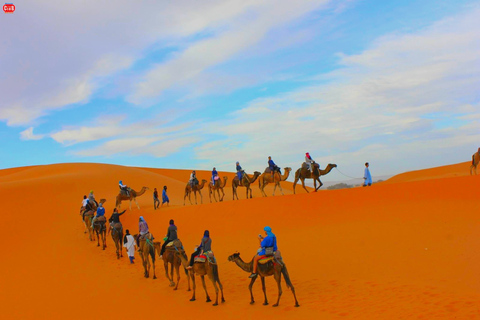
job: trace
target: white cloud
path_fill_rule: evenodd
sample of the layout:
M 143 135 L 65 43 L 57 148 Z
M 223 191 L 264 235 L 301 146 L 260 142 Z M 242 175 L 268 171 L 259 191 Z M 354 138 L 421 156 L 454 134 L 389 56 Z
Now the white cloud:
M 352 168 L 366 161 L 376 161 L 377 169 L 384 174 L 392 173 L 392 159 L 400 167 L 419 165 L 415 158 L 421 155 L 443 161 L 462 161 L 459 152 L 445 156 L 445 150 L 464 150 L 480 136 L 472 128 L 472 122 L 480 113 L 478 106 L 478 89 L 480 85 L 480 32 L 480 10 L 476 8 L 467 13 L 446 19 L 416 33 L 390 35 L 380 38 L 368 49 L 357 55 L 340 55 L 340 68 L 326 75 L 320 75 L 321 84 L 308 86 L 295 91 L 268 98 L 257 99 L 243 109 L 232 114 L 230 120 L 207 124 L 203 129 L 210 135 L 223 135 L 223 139 L 196 148 L 199 159 L 217 159 L 223 156 L 226 163 L 233 163 L 237 160 L 245 162 L 248 167 L 254 168 L 265 161 L 266 156 L 271 155 L 289 165 L 302 163 L 304 152 L 309 151 L 323 164 L 330 162 L 339 162 L 348 168 Z M 437 128 L 437 122 L 452 123 L 457 118 L 471 123 L 449 130 Z M 396 159 L 391 158 L 400 152 L 404 153 Z M 402 158 L 404 163 L 398 164 Z
M 0 42 L 0 60 L 4 62 L 0 71 L 0 120 L 6 121 L 8 125 L 23 125 L 30 124 L 40 117 L 70 105 L 88 102 L 94 92 L 117 72 L 130 67 L 132 63 L 144 57 L 152 47 L 161 48 L 171 43 L 188 48 L 160 69 L 166 77 L 157 76 L 153 70 L 147 78 L 153 81 L 159 80 L 160 88 L 168 88 L 168 81 L 176 82 L 192 78 L 204 69 L 221 62 L 255 41 L 276 24 L 275 19 L 281 23 L 317 7 L 323 2 L 303 0 L 294 4 L 289 1 L 278 2 L 271 0 L 260 1 L 246 0 L 213 0 L 197 1 L 189 0 L 136 2 L 132 11 L 132 1 L 119 0 L 113 5 L 107 2 L 96 2 L 53 0 L 49 1 L 31 1 L 12 19 L 0 19 L 0 30 L 8 30 L 9 37 Z M 245 17 L 261 15 L 257 22 L 258 32 L 251 27 L 244 30 Z M 188 41 L 198 35 L 214 35 L 206 40 L 189 45 Z M 143 84 L 140 91 L 147 95 L 155 95 L 149 85 Z M 283 10 L 284 16 L 268 16 L 268 12 L 276 13 Z M 291 12 L 276 7 L 289 7 Z M 230 36 L 238 36 L 237 41 L 231 40 Z
M 29 127 L 29 128 L 21 132 L 20 135 L 21 140 L 39 140 L 43 138 L 45 136 L 41 135 L 37 135 L 33 133 L 34 128 L 33 127 Z

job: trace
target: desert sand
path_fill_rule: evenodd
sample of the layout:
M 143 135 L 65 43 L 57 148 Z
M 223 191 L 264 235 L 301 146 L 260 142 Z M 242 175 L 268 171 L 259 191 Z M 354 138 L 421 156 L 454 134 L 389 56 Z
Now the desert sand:
M 282 183 L 286 196 L 271 196 L 273 185 L 267 187 L 268 198 L 261 198 L 257 181 L 253 185 L 254 199 L 245 200 L 245 187 L 239 190 L 240 201 L 232 201 L 231 172 L 228 179 L 224 203 L 209 203 L 207 187 L 203 191 L 203 205 L 183 205 L 183 192 L 190 171 L 140 168 L 101 164 L 60 164 L 0 170 L 0 189 L 3 196 L 1 232 L 5 248 L 0 265 L 0 298 L 2 319 L 166 319 L 183 319 L 195 317 L 217 319 L 424 319 L 480 319 L 480 176 L 469 176 L 469 162 L 406 173 L 370 187 L 307 193 L 300 186 L 293 196 L 291 183 Z M 182 272 L 179 290 L 173 291 L 166 280 L 162 260 L 156 260 L 157 280 L 143 278 L 140 256 L 132 266 L 126 256 L 117 261 L 112 238 L 108 237 L 105 252 L 88 240 L 79 212 L 83 196 L 93 189 L 97 199 L 106 198 L 107 218 L 112 214 L 120 179 L 137 191 L 145 185 L 151 189 L 138 199 L 140 210 L 134 204 L 121 219 L 125 228 L 137 233 L 139 215 L 144 216 L 157 240 L 164 238 L 169 219 L 174 219 L 188 255 L 200 241 L 205 229 L 210 231 L 227 302 L 216 307 L 206 302 L 201 283 L 197 281 L 197 301 L 190 303 L 191 292 L 187 292 L 187 277 Z M 249 305 L 248 274 L 226 259 L 231 253 L 240 252 L 244 260 L 251 260 L 258 246 L 257 236 L 268 224 L 276 236 L 301 306 L 295 309 L 292 295 L 282 281 L 283 293 L 279 307 L 272 308 L 278 293 L 273 277 L 266 280 L 270 306 L 264 306 L 260 280 L 254 285 L 255 305 Z M 153 211 L 152 188 L 160 189 L 167 184 L 171 205 Z M 199 178 L 209 179 L 210 173 L 196 171 Z M 208 293 L 214 297 L 213 285 L 207 280 Z M 128 208 L 128 203 L 124 202 L 121 210 Z

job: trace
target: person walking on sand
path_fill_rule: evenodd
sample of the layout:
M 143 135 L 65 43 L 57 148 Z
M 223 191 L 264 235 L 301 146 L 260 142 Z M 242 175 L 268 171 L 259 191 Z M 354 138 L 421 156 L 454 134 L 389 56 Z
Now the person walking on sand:
M 163 206 L 164 203 L 167 203 L 167 206 L 169 206 L 169 199 L 167 193 L 167 186 L 165 186 L 163 187 L 162 196 L 162 202 L 161 206 Z
M 369 169 L 369 164 L 367 161 L 365 164 L 364 178 L 363 176 L 364 182 L 363 187 L 367 186 L 371 186 L 372 184 L 372 178 Z
M 160 206 L 160 202 L 158 196 L 158 192 L 156 188 L 154 188 L 153 198 L 154 202 L 154 210 L 155 210 Z
M 126 248 L 129 259 L 130 259 L 130 263 L 133 264 L 135 259 L 134 255 L 135 251 L 135 247 L 136 245 L 134 237 L 130 234 L 129 230 L 127 228 L 123 241 L 124 242 L 123 246 Z
M 164 244 L 163 244 L 161 249 L 160 258 L 162 258 L 163 254 L 164 253 L 166 249 L 166 245 L 171 242 L 178 239 L 177 232 L 177 228 L 174 224 L 174 220 L 172 218 L 169 222 L 169 226 L 167 230 L 167 234 L 165 238 L 164 239 Z

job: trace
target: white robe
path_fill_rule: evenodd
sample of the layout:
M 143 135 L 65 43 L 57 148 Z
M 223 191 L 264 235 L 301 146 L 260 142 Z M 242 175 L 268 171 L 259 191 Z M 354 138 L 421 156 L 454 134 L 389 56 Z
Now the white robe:
M 127 243 L 124 243 L 123 246 L 127 248 L 127 253 L 129 257 L 132 256 L 134 256 L 136 243 L 134 237 L 131 235 L 127 235 Z

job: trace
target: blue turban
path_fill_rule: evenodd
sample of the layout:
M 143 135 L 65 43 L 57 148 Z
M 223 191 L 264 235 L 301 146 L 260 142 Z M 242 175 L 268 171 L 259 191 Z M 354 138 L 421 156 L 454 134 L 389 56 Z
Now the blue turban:
M 203 236 L 208 238 L 209 236 L 209 231 L 207 230 L 205 230 L 204 234 L 205 235 Z
M 145 221 L 143 217 L 144 216 L 140 216 L 139 218 L 141 222 L 142 220 L 144 222 Z
M 267 225 L 264 229 L 264 230 L 267 234 L 269 236 L 274 237 L 276 236 L 272 233 L 272 229 L 268 226 Z

